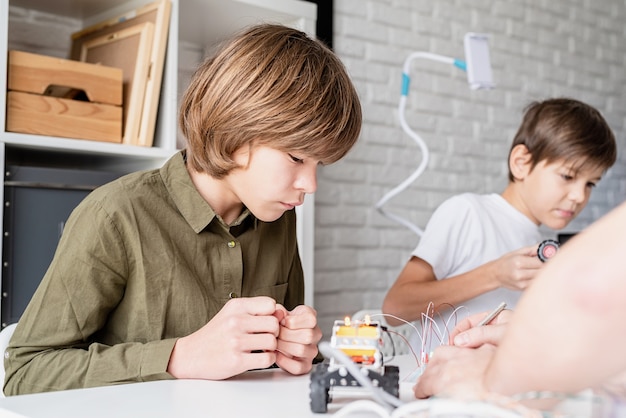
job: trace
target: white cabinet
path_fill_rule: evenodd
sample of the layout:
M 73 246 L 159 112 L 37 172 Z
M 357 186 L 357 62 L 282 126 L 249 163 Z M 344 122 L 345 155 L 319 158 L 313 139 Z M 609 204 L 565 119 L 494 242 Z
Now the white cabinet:
M 178 102 L 193 70 L 203 57 L 211 52 L 212 48 L 231 33 L 247 25 L 260 22 L 283 23 L 314 34 L 317 14 L 316 4 L 301 0 L 172 0 L 172 7 L 161 93 L 153 146 L 143 147 L 93 141 L 6 132 L 7 51 L 12 48 L 12 20 L 31 12 L 54 15 L 62 18 L 50 25 L 58 25 L 66 18 L 80 29 L 125 13 L 151 1 L 141 0 L 0 0 L 0 93 L 0 168 L 4 173 L 6 164 L 32 160 L 52 167 L 69 165 L 87 169 L 97 168 L 130 171 L 159 166 L 183 145 L 182 140 L 178 137 L 177 120 Z M 310 195 L 303 206 L 298 209 L 298 238 L 307 284 L 306 304 L 313 304 L 313 199 Z M 33 30 L 38 30 L 43 40 L 48 36 L 45 23 L 37 22 Z M 4 202 L 3 188 L 0 188 L 0 196 Z M 31 52 L 45 53 L 43 49 Z

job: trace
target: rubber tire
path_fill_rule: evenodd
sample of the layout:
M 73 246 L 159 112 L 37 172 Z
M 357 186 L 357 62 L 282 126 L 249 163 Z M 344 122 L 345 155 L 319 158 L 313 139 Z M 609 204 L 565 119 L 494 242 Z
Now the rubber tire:
M 311 372 L 310 379 L 310 403 L 311 411 L 315 413 L 326 413 L 328 409 L 328 404 L 330 399 L 329 394 L 329 382 L 327 378 L 327 374 L 328 364 L 322 363 L 316 365 L 315 369 Z
M 399 398 L 399 368 L 396 366 L 384 366 L 383 386 L 383 390 L 392 395 Z

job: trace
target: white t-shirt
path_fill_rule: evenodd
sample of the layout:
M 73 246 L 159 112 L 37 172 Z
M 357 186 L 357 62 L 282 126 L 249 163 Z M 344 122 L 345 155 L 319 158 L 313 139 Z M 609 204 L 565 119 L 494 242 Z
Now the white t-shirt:
M 426 261 L 432 266 L 437 279 L 441 280 L 464 273 L 517 249 L 538 243 L 542 240 L 539 227 L 527 217 L 512 206 L 499 194 L 480 195 L 471 193 L 465 193 L 452 197 L 441 204 L 435 211 L 429 221 L 417 247 L 412 254 Z M 463 302 L 460 306 L 464 307 L 457 311 L 457 322 L 471 314 L 493 310 L 502 302 L 507 302 L 507 308 L 514 308 L 522 292 L 500 288 Z M 456 321 L 452 317 L 446 329 L 444 321 L 448 321 L 450 314 L 446 313 L 442 318 L 435 318 L 441 334 L 444 334 L 447 342 L 447 332 L 454 328 Z M 427 352 L 439 345 L 439 340 L 433 336 L 431 345 L 426 347 Z M 415 336 L 411 341 L 414 347 L 420 348 L 422 342 Z M 421 333 L 421 322 L 417 321 L 418 327 Z

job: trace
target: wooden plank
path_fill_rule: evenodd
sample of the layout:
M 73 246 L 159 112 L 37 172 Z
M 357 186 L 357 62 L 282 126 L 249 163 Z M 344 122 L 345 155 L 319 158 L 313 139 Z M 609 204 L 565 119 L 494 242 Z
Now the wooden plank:
M 117 106 L 73 100 L 15 91 L 9 91 L 7 95 L 7 131 L 33 134 L 110 142 L 121 142 L 122 108 Z
M 121 69 L 107 67 L 19 51 L 9 51 L 8 83 L 7 88 L 11 90 L 41 94 L 45 94 L 51 86 L 66 87 L 83 90 L 91 102 L 109 104 L 121 106 L 123 96 L 122 83 L 123 73 Z

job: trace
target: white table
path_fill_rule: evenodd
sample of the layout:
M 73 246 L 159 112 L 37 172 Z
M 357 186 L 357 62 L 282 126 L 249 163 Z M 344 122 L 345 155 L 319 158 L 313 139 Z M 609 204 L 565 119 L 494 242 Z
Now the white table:
M 309 390 L 309 375 L 293 376 L 279 369 L 252 371 L 224 381 L 186 380 L 171 380 L 64 391 L 0 398 L 0 418 L 161 418 L 219 418 L 223 417 L 234 418 L 244 417 L 263 418 L 268 417 L 277 418 L 284 417 L 295 418 L 328 416 L 355 400 L 372 398 L 364 389 L 357 388 L 341 393 L 333 392 L 333 400 L 328 406 L 328 414 L 313 414 L 310 409 Z M 411 356 L 401 356 L 389 363 L 400 366 L 400 399 L 406 403 L 414 400 L 412 388 L 416 363 Z M 591 398 L 563 403 L 561 410 L 566 416 L 576 418 L 613 415 L 593 415 Z M 360 413 L 352 415 L 361 418 L 380 416 L 374 413 Z M 619 414 L 614 417 L 625 417 Z
M 293 376 L 279 369 L 252 371 L 224 381 L 184 380 L 171 380 L 140 383 L 16 396 L 0 399 L 0 417 L 57 418 L 116 418 L 133 417 L 167 418 L 224 417 L 232 418 L 245 417 L 287 417 L 291 418 L 310 417 L 323 417 L 323 414 L 313 414 L 310 409 L 309 394 L 309 375 Z M 329 405 L 329 415 L 354 400 L 368 399 L 368 395 L 358 388 L 346 396 L 336 396 Z M 409 375 L 415 368 L 415 361 L 408 357 L 401 356 L 388 364 L 399 364 L 401 380 Z M 407 401 L 414 400 L 412 389 L 413 383 L 400 381 L 400 399 Z

